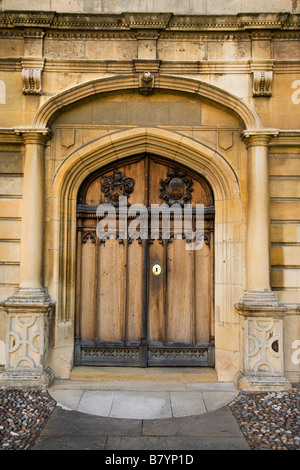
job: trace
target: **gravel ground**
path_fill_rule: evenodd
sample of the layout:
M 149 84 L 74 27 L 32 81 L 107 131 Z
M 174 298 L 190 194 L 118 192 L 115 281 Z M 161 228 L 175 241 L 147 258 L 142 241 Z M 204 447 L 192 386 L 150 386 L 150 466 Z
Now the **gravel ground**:
M 300 450 L 300 384 L 293 387 L 291 392 L 258 393 L 240 392 L 236 399 L 231 402 L 229 406 L 252 450 Z M 0 390 L 0 450 L 26 450 L 31 448 L 55 408 L 56 403 L 47 391 Z

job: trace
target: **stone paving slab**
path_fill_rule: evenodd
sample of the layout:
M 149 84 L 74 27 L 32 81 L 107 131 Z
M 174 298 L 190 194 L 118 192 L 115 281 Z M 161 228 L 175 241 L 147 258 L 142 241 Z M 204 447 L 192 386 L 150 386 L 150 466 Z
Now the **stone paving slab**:
M 105 418 L 78 412 L 66 410 L 57 406 L 31 450 L 103 450 L 107 451 L 116 450 L 120 451 L 127 450 L 210 450 L 250 450 L 248 444 L 228 408 L 224 407 L 215 411 L 191 417 L 153 420 L 142 420 Z
M 204 413 L 207 411 L 206 405 L 203 399 L 202 393 L 197 391 L 198 392 L 170 392 L 171 403 L 172 415 L 175 417 L 187 416 Z
M 182 451 L 205 450 L 249 450 L 248 446 L 245 442 L 244 438 L 204 437 L 180 437 L 174 436 L 162 437 L 145 437 L 135 438 L 113 437 L 109 437 L 104 450 L 131 450 L 129 449 L 140 450 L 170 451 Z
M 71 410 L 66 410 L 57 405 L 55 410 L 46 424 L 41 434 L 43 438 L 52 436 L 57 437 L 78 436 L 84 439 L 88 439 L 91 436 L 103 436 L 114 435 L 139 437 L 142 432 L 142 421 L 133 419 L 129 420 L 116 419 L 96 416 Z
M 204 413 L 200 415 L 162 420 L 148 420 L 143 422 L 143 436 L 162 436 L 166 435 L 173 436 L 196 436 L 239 437 L 241 433 L 240 429 L 235 419 L 231 413 L 228 407 L 223 407 L 215 411 Z
M 98 416 L 128 419 L 147 419 L 166 418 L 195 415 L 214 410 L 228 404 L 237 396 L 238 392 L 234 384 L 220 383 L 186 383 L 174 384 L 174 382 L 160 382 L 153 384 L 148 382 L 130 381 L 116 381 L 110 384 L 99 382 L 82 381 L 74 385 L 73 381 L 61 381 L 49 389 L 50 395 L 63 407 Z
M 123 391 L 119 392 L 116 392 L 110 416 L 114 417 L 132 419 L 142 419 L 165 418 L 172 417 L 172 413 L 170 401 L 170 394 L 167 392 L 146 392 L 142 391 L 138 393 L 135 391 Z

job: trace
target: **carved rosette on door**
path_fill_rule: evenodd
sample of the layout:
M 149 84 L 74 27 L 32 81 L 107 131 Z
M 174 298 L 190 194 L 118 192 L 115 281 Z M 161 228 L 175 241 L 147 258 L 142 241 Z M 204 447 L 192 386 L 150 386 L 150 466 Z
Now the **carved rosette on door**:
M 204 178 L 188 170 L 169 163 L 160 157 L 144 154 L 124 160 L 118 166 L 102 169 L 90 176 L 83 184 L 78 194 L 77 217 L 76 341 L 75 363 L 83 365 L 150 366 L 214 366 L 213 243 L 214 215 L 213 195 L 210 187 Z M 190 209 L 190 221 L 194 224 L 196 204 L 204 205 L 204 242 L 199 250 L 191 250 L 183 229 L 183 209 L 188 204 Z M 171 209 L 167 214 L 160 210 L 164 206 Z M 164 223 L 169 224 L 166 238 Z M 171 212 L 174 207 L 180 210 Z M 107 212 L 101 209 L 110 208 Z

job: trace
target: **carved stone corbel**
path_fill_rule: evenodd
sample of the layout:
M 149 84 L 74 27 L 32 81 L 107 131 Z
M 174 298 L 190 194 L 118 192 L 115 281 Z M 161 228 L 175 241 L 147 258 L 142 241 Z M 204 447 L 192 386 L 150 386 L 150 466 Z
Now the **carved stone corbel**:
M 272 92 L 272 84 L 273 72 L 271 71 L 254 71 L 253 74 L 253 85 L 252 94 L 255 98 L 256 97 L 260 96 L 267 97 L 271 96 Z
M 269 97 L 272 95 L 272 91 L 273 71 L 274 60 L 263 60 L 261 61 L 251 61 L 250 66 L 252 74 L 252 97 Z
M 22 90 L 23 94 L 28 95 L 28 94 L 41 95 L 42 93 L 42 75 L 44 64 L 45 59 L 31 59 L 22 58 Z

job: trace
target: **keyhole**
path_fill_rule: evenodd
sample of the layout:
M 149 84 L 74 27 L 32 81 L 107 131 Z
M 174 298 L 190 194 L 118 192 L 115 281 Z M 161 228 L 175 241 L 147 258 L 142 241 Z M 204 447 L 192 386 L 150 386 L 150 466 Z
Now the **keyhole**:
M 152 268 L 152 271 L 154 275 L 160 275 L 161 273 L 161 266 L 159 264 L 155 264 Z

